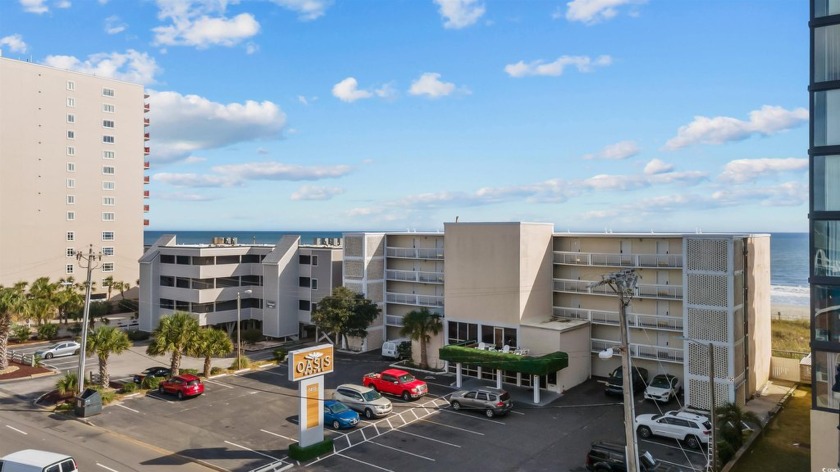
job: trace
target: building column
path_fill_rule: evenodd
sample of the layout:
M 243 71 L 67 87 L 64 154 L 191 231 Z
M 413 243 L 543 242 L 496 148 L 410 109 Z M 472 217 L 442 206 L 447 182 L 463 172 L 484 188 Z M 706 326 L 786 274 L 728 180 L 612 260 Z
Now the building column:
M 539 404 L 540 400 L 540 379 L 538 375 L 534 375 L 532 376 L 533 382 L 533 392 L 534 392 L 533 396 L 534 404 Z
M 500 390 L 502 389 L 502 370 L 497 368 L 496 373 L 496 388 Z

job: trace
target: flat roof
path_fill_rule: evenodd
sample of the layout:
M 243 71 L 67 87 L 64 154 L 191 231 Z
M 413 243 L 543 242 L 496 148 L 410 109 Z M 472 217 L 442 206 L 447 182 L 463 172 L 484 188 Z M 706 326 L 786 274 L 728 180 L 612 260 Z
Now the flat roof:
M 532 322 L 524 321 L 520 322 L 520 326 L 524 326 L 542 329 L 548 329 L 558 331 L 564 331 L 573 329 L 589 324 L 588 320 L 566 318 L 562 318 L 557 320 L 548 320 L 540 322 Z

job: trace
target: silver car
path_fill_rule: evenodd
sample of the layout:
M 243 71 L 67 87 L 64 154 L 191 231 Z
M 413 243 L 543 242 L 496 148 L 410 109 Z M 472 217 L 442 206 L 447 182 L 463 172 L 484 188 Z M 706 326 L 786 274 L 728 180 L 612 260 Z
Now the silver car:
M 42 349 L 40 349 L 35 352 L 35 356 L 45 359 L 50 359 L 54 357 L 58 357 L 75 355 L 79 353 L 81 348 L 79 343 L 72 341 L 64 341 Z
M 351 384 L 344 384 L 339 386 L 333 394 L 333 399 L 340 401 L 352 409 L 361 413 L 368 419 L 387 416 L 392 410 L 392 406 L 391 402 L 376 391 L 370 388 L 359 385 Z
M 507 391 L 491 388 L 479 388 L 481 389 L 458 391 L 452 394 L 449 400 L 450 404 L 454 410 L 466 409 L 483 410 L 487 417 L 501 416 L 506 414 L 512 409 L 513 405 L 510 395 Z

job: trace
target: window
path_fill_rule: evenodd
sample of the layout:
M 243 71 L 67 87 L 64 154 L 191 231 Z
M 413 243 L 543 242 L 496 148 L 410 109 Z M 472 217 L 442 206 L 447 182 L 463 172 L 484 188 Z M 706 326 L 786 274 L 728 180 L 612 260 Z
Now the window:
M 75 139 L 75 131 L 73 130 L 68 130 L 67 133 L 67 139 Z
M 178 277 L 180 278 L 176 278 L 176 287 L 181 288 L 189 289 L 190 288 L 190 283 L 191 279 L 190 278 Z
M 113 144 L 115 143 L 115 139 L 114 136 L 104 135 L 103 138 L 103 143 Z
M 106 128 L 114 128 L 114 121 L 112 120 L 103 120 L 103 127 Z
M 75 249 L 73 248 L 66 248 L 66 256 L 69 257 L 74 257 L 75 255 Z
M 75 220 L 75 212 L 73 211 L 68 211 L 66 214 L 66 219 L 69 221 Z
M 174 264 L 175 260 L 173 255 L 161 255 L 160 257 L 160 261 L 161 263 Z
M 103 112 L 109 113 L 113 113 L 115 112 L 115 108 L 114 105 L 110 104 L 103 104 Z
M 72 231 L 70 231 L 66 233 L 66 241 L 74 241 L 75 239 L 75 233 Z
M 299 300 L 299 310 L 304 311 L 310 311 L 310 302 L 307 300 Z
M 160 302 L 160 308 L 165 309 L 174 309 L 174 300 L 168 299 L 162 299 L 161 297 Z
M 235 264 L 239 264 L 240 260 L 240 256 L 236 255 L 226 255 L 222 256 L 216 256 L 216 265 Z
M 111 206 L 115 205 L 115 197 L 103 197 L 103 205 L 107 206 Z
M 113 151 L 103 151 L 103 158 L 106 159 L 114 159 L 115 157 L 115 152 Z
M 840 40 L 840 25 L 832 25 L 823 27 L 814 28 L 813 48 L 814 82 L 820 82 L 836 80 L 840 79 L 840 51 L 836 46 Z
M 192 264 L 195 265 L 213 265 L 215 264 L 215 260 L 214 256 L 195 256 L 192 260 Z
M 115 168 L 112 166 L 103 166 L 102 171 L 103 174 L 109 175 L 113 175 L 115 172 Z
M 113 256 L 114 254 L 114 247 L 102 247 L 102 254 L 105 256 Z
M 300 256 L 299 254 L 299 264 L 304 265 L 310 265 L 311 263 L 311 258 L 309 255 L 305 255 L 301 254 Z
M 75 99 L 72 97 L 68 97 L 67 100 L 67 107 L 75 107 Z
M 838 14 L 840 14 L 840 0 L 816 0 L 814 3 L 814 17 L 817 18 Z
M 102 185 L 103 190 L 114 190 L 115 188 L 115 183 L 112 181 L 104 181 L 103 180 Z
M 67 188 L 75 188 L 75 179 L 70 178 L 66 180 L 66 184 Z
M 69 204 L 75 204 L 75 196 L 73 195 L 67 195 L 66 198 L 66 203 Z
M 311 289 L 313 290 L 317 290 L 318 288 L 318 280 L 316 279 L 311 279 Z
M 260 263 L 262 260 L 263 256 L 256 254 L 247 254 L 242 256 L 242 263 Z
M 115 235 L 113 231 L 103 231 L 102 234 L 102 240 L 105 241 L 111 241 L 115 240 Z
M 299 287 L 310 287 L 310 278 L 306 277 L 300 277 L 299 280 Z
M 183 265 L 191 265 L 190 256 L 177 255 L 176 258 L 176 264 Z
M 112 212 L 103 212 L 102 215 L 102 220 L 105 221 L 114 221 L 115 218 L 115 214 Z
M 103 88 L 102 93 L 103 96 L 112 97 L 115 95 L 114 90 L 109 88 Z
M 71 146 L 68 146 L 67 149 L 67 155 L 70 156 L 74 156 L 75 154 L 75 147 Z
M 67 172 L 75 172 L 75 163 L 70 162 L 68 163 L 67 164 Z
M 72 264 L 67 264 L 65 267 L 65 273 L 68 274 L 73 274 L 74 272 L 74 265 Z
M 102 271 L 105 272 L 113 272 L 114 270 L 114 263 L 108 262 L 106 262 L 102 264 Z
M 71 81 L 68 81 L 66 85 L 68 90 L 72 91 L 75 90 L 75 82 Z
M 175 278 L 171 276 L 160 276 L 160 285 L 163 286 L 174 287 L 175 285 Z
M 318 264 L 318 257 L 317 255 L 313 255 L 312 258 L 312 264 L 313 266 L 317 266 Z
M 67 123 L 75 123 L 75 115 L 73 114 L 67 114 Z

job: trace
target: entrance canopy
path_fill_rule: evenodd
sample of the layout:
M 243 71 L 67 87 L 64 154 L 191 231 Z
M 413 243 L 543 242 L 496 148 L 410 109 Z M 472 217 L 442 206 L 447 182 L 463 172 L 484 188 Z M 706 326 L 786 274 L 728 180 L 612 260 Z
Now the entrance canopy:
M 440 359 L 454 363 L 458 363 L 482 367 L 484 369 L 489 369 L 510 371 L 533 375 L 545 376 L 568 367 L 568 354 L 559 351 L 538 357 L 533 357 L 497 351 L 486 351 L 464 345 L 457 344 L 445 346 L 439 349 Z

